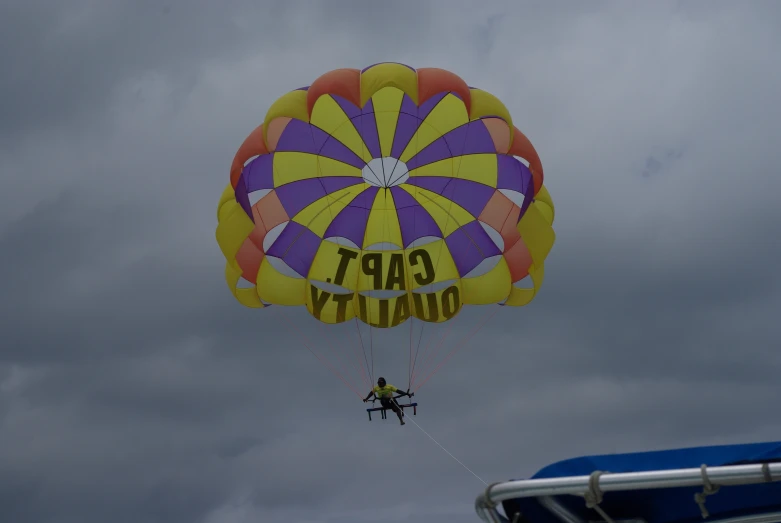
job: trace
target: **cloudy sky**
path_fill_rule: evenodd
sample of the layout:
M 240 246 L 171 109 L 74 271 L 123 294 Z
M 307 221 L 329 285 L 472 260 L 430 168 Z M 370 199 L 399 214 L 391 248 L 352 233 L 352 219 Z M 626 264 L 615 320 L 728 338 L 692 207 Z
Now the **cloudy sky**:
M 0 367 L 0 522 L 29 523 L 471 522 L 477 520 L 471 504 L 484 486 L 427 435 L 487 482 L 528 476 L 547 463 L 574 455 L 779 439 L 781 267 L 781 67 L 781 5 L 770 1 L 734 2 L 351 1 L 12 0 L 0 3 Z M 556 204 L 556 245 L 549 258 L 543 291 L 529 308 L 502 310 L 419 391 L 417 424 L 367 420 L 363 403 L 307 351 L 299 334 L 314 342 L 355 347 L 355 328 L 323 332 L 302 310 L 250 310 L 238 305 L 223 282 L 224 261 L 214 239 L 216 208 L 235 150 L 277 97 L 336 67 L 364 67 L 382 60 L 446 68 L 502 99 L 542 157 L 547 184 Z M 375 371 L 402 388 L 407 384 L 408 331 L 375 339 Z M 461 314 L 442 350 L 453 347 L 483 318 L 483 308 Z M 443 329 L 426 329 L 421 343 L 435 343 Z

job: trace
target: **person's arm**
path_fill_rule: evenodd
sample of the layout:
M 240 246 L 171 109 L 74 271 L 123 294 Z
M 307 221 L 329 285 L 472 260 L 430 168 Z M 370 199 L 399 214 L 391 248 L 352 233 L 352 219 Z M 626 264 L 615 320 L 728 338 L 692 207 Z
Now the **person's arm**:
M 367 402 L 370 397 L 374 394 L 374 390 L 372 389 L 366 397 L 366 398 L 363 399 L 364 402 Z
M 393 392 L 394 392 L 400 396 L 398 397 L 405 396 L 410 396 L 409 392 L 407 390 L 406 392 L 401 390 L 394 387 L 393 388 Z

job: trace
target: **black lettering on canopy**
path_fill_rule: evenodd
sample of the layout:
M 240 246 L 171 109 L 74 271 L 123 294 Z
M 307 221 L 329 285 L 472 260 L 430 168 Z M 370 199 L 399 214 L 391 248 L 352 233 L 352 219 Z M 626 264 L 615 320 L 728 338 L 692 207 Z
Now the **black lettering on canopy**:
M 426 285 L 432 283 L 435 279 L 434 268 L 428 251 L 424 249 L 417 249 L 410 252 L 409 257 L 410 265 L 415 266 L 420 262 L 423 264 L 423 273 L 415 273 L 414 278 L 418 285 Z
M 369 276 L 373 276 L 373 290 L 382 290 L 382 253 L 368 253 L 363 255 L 362 260 L 362 270 L 365 275 Z
M 386 282 L 385 289 L 388 290 L 393 290 L 396 285 L 401 291 L 406 289 L 404 269 L 404 259 L 403 254 L 397 253 L 392 253 L 390 256 L 390 260 Z
M 318 296 L 319 289 L 310 283 L 310 288 L 312 301 L 312 305 L 313 311 L 312 313 L 315 318 L 319 320 L 321 316 L 321 313 L 326 303 L 332 294 L 323 290 Z
M 346 317 L 347 304 L 353 299 L 353 294 L 334 294 L 332 300 L 337 303 L 336 322 L 339 323 L 345 321 Z
M 410 315 L 409 297 L 405 293 L 405 295 L 398 297 L 396 300 L 394 311 L 394 315 L 392 321 L 392 326 L 396 326 L 402 323 L 408 319 Z
M 458 286 L 453 285 L 443 291 L 441 300 L 442 302 L 442 310 L 443 316 L 447 319 L 453 318 L 460 308 L 460 295 Z
M 366 298 L 363 294 L 358 294 L 359 308 L 359 317 L 364 323 L 368 323 L 367 313 Z
M 385 299 L 378 299 L 377 301 L 379 305 L 379 317 L 377 323 L 370 323 L 372 326 L 380 328 L 385 328 L 389 327 L 389 300 Z
M 389 300 L 385 299 L 375 299 L 379 306 L 379 317 L 376 322 L 370 320 L 375 319 L 369 317 L 369 308 L 367 305 L 367 297 L 360 294 L 358 295 L 359 309 L 359 316 L 362 321 L 374 327 L 381 328 L 385 328 L 389 327 Z
M 337 252 L 341 257 L 333 283 L 337 285 L 342 285 L 348 267 L 351 260 L 356 259 L 358 255 L 358 253 L 354 251 L 340 247 Z
M 439 319 L 437 297 L 436 293 L 429 293 L 425 294 L 427 301 L 428 311 L 425 311 L 423 305 L 423 295 L 419 293 L 413 293 L 413 297 L 415 306 L 416 316 L 424 321 L 435 322 Z

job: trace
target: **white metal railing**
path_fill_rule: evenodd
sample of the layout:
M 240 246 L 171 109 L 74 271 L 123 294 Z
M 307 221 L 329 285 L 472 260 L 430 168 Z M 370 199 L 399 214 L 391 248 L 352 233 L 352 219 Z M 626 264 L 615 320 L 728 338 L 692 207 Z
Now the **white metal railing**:
M 781 463 L 756 464 L 693 468 L 642 472 L 614 473 L 596 471 L 590 475 L 582 476 L 520 480 L 491 484 L 475 501 L 476 512 L 483 521 L 493 523 L 512 523 L 497 511 L 497 505 L 506 500 L 531 497 L 538 498 L 542 505 L 564 523 L 581 523 L 581 519 L 572 514 L 552 497 L 565 494 L 583 497 L 587 505 L 595 509 L 609 523 L 613 521 L 599 507 L 603 492 L 699 486 L 705 489 L 698 499 L 704 517 L 708 515 L 704 504 L 706 496 L 714 492 L 720 486 L 754 484 L 781 480 Z M 781 522 L 781 512 L 741 518 L 732 518 L 723 522 L 770 523 Z M 644 521 L 638 517 L 637 522 Z

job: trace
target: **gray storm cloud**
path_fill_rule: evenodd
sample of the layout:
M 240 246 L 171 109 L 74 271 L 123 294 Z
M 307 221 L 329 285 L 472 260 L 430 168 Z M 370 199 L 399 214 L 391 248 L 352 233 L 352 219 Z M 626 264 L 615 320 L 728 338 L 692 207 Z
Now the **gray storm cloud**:
M 476 521 L 471 502 L 484 486 L 430 440 L 422 428 L 487 482 L 525 476 L 551 461 L 584 453 L 641 450 L 681 445 L 776 440 L 781 296 L 777 272 L 781 259 L 780 99 L 781 8 L 775 3 L 678 2 L 577 4 L 565 2 L 322 2 L 84 2 L 31 2 L 0 6 L 0 267 L 0 520 L 23 523 L 309 521 L 313 522 Z M 500 98 L 540 154 L 556 209 L 556 244 L 548 259 L 542 292 L 529 307 L 501 311 L 419 391 L 418 426 L 366 420 L 365 406 L 308 352 L 284 320 L 289 317 L 311 341 L 323 332 L 303 311 L 249 310 L 237 304 L 223 282 L 223 259 L 214 239 L 217 203 L 236 149 L 278 96 L 338 67 L 362 67 L 385 60 L 448 69 Z M 405 386 L 408 344 L 402 334 L 386 336 L 377 360 L 391 383 Z M 464 337 L 484 311 L 467 312 L 448 339 Z M 350 329 L 337 329 L 331 340 L 354 343 Z

